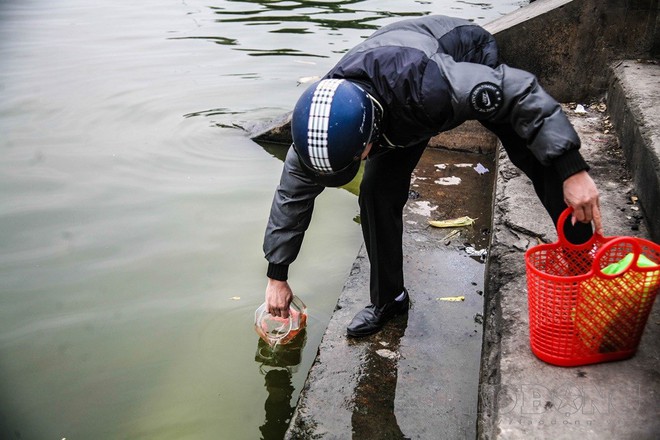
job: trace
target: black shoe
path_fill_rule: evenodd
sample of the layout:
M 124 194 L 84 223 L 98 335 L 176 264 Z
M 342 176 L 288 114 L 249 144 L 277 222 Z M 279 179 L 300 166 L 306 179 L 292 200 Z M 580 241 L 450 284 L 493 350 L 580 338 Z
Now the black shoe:
M 403 300 L 390 302 L 380 307 L 376 307 L 372 303 L 357 313 L 347 328 L 347 335 L 353 337 L 361 337 L 370 335 L 379 331 L 383 326 L 386 323 L 396 316 L 406 313 L 409 308 L 410 302 L 407 290 Z

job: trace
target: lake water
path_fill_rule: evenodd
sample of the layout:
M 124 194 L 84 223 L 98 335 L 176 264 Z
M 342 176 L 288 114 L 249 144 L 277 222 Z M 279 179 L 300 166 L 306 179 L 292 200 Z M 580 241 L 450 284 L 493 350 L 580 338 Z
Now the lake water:
M 306 303 L 310 312 L 306 339 L 297 352 L 272 360 L 252 329 L 253 312 L 263 300 L 266 264 L 260 247 L 271 201 L 282 163 L 249 139 L 241 128 L 288 112 L 302 90 L 297 79 L 324 74 L 346 51 L 378 27 L 403 17 L 439 13 L 486 22 L 519 7 L 524 1 L 505 0 L 489 1 L 256 1 L 0 0 L 0 245 L 0 439 L 234 439 L 281 438 L 361 240 L 355 196 L 343 190 L 328 190 L 318 199 L 314 219 L 301 254 L 290 273 L 293 289 Z

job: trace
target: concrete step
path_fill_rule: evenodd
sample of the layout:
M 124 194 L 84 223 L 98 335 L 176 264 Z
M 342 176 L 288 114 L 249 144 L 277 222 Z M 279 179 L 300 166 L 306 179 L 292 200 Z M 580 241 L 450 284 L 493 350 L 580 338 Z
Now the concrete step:
M 397 318 L 376 335 L 359 339 L 346 338 L 346 327 L 356 313 L 369 303 L 369 263 L 363 248 L 357 257 L 324 336 L 302 392 L 287 435 L 289 439 L 308 438 L 341 439 L 345 438 L 384 439 L 420 438 L 473 439 L 476 434 L 476 417 L 482 337 L 484 262 L 466 249 L 465 243 L 471 243 L 475 249 L 484 249 L 488 244 L 494 173 L 495 137 L 477 124 L 469 137 L 459 130 L 452 136 L 444 136 L 434 141 L 437 147 L 426 150 L 413 176 L 412 194 L 404 213 L 404 269 L 412 306 L 407 316 Z M 465 215 L 478 218 L 473 228 L 453 229 L 457 234 L 447 237 L 453 230 L 430 228 L 427 220 L 453 218 Z M 435 182 L 445 175 L 461 179 L 462 184 L 445 186 Z M 485 154 L 470 152 L 476 137 Z M 491 171 L 480 175 L 474 168 L 480 163 Z M 464 301 L 445 301 L 440 298 L 463 296 Z
M 523 256 L 526 249 L 540 241 L 554 241 L 556 236 L 528 182 L 501 153 L 495 200 L 494 230 L 488 269 L 486 316 L 481 379 L 478 436 L 483 439 L 657 439 L 660 435 L 660 421 L 658 414 L 660 400 L 660 343 L 660 304 L 656 303 L 649 319 L 637 354 L 629 360 L 570 368 L 556 367 L 540 361 L 530 352 L 525 271 Z M 660 133 L 656 120 L 660 110 L 658 65 L 625 60 L 614 67 L 606 113 L 601 113 L 596 106 L 588 108 L 585 115 L 566 109 L 582 140 L 584 156 L 592 167 L 591 173 L 599 187 L 606 235 L 621 235 L 651 238 L 646 219 L 657 232 L 658 190 L 658 141 Z M 618 140 L 611 122 L 618 130 Z
M 625 158 L 632 173 L 635 188 L 640 198 L 650 230 L 651 236 L 656 242 L 660 242 L 660 117 L 660 65 L 657 60 L 648 61 L 636 60 L 625 60 L 613 64 L 608 94 L 608 103 L 612 122 L 618 134 Z

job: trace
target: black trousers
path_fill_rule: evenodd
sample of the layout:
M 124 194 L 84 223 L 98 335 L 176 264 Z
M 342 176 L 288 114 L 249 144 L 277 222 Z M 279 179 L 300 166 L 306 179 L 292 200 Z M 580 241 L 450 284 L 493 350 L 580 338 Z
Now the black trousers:
M 393 300 L 403 291 L 404 285 L 402 240 L 403 228 L 403 209 L 407 200 L 412 173 L 428 143 L 428 139 L 411 147 L 377 150 L 367 159 L 360 189 L 359 203 L 363 235 L 371 266 L 370 279 L 370 298 L 373 305 L 380 306 Z M 563 196 L 563 183 L 553 168 L 544 166 L 537 160 L 526 146 L 526 142 L 516 134 L 510 126 L 483 122 L 481 123 L 499 137 L 512 163 L 529 177 L 540 200 L 555 224 L 566 207 Z M 566 222 L 565 229 L 566 236 L 572 243 L 581 243 L 587 241 L 592 234 L 591 225 L 579 223 L 573 226 Z

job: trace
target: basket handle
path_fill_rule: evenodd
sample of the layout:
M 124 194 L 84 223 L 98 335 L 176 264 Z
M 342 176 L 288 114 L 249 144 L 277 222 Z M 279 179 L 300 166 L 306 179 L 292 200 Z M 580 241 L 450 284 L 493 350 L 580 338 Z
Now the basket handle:
M 569 206 L 561 213 L 557 221 L 557 226 L 556 224 L 558 238 L 561 245 L 565 247 L 567 245 L 574 247 L 580 247 L 580 248 L 589 246 L 590 247 L 594 241 L 603 241 L 603 236 L 596 232 L 594 232 L 591 238 L 585 243 L 578 245 L 571 243 L 566 237 L 564 231 L 564 225 L 569 216 L 574 212 L 573 208 Z
M 597 274 L 599 277 L 610 280 L 623 275 L 629 271 L 631 267 L 635 267 L 642 252 L 642 249 L 638 240 L 634 237 L 623 236 L 612 239 L 605 244 L 596 252 L 593 263 L 592 268 L 593 273 Z M 616 274 L 607 274 L 602 272 L 600 260 L 604 257 L 611 248 L 622 243 L 629 243 L 632 247 L 633 258 L 624 270 Z

